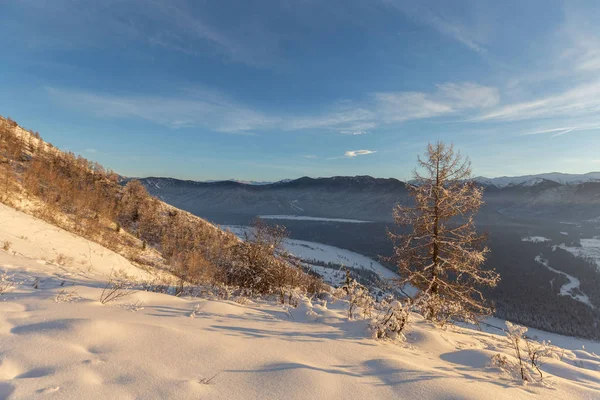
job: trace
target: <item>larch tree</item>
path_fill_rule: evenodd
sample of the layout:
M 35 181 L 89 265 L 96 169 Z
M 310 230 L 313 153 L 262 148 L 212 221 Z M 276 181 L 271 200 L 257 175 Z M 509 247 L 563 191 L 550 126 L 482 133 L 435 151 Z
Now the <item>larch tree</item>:
M 408 206 L 397 205 L 393 213 L 396 225 L 413 228 L 409 233 L 400 234 L 390 233 L 390 237 L 395 241 L 394 259 L 399 268 L 402 285 L 409 285 L 416 289 L 414 303 L 429 320 L 442 324 L 446 322 L 457 320 L 475 322 L 482 316 L 491 314 L 492 310 L 485 300 L 480 287 L 495 287 L 500 277 L 495 271 L 482 268 L 489 250 L 484 244 L 485 237 L 475 232 L 474 217 L 482 204 L 483 189 L 471 181 L 471 165 L 469 159 L 454 151 L 453 146 L 438 142 L 429 145 L 424 158 L 418 157 L 418 168 L 413 172 L 414 181 L 407 186 L 414 203 Z

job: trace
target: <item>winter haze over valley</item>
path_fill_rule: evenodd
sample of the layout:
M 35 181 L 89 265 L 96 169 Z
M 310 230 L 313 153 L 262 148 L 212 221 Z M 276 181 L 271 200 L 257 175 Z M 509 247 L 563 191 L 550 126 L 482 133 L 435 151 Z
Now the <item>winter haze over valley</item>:
M 407 0 L 257 1 L 127 0 L 100 2 L 57 0 L 5 2 L 0 11 L 0 190 L 0 399 L 528 399 L 600 399 L 600 24 L 600 3 L 592 0 L 529 0 L 524 2 Z

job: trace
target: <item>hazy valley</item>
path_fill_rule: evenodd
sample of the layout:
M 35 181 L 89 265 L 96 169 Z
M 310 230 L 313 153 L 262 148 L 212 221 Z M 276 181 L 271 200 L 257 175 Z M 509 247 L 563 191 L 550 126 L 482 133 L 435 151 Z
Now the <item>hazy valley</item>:
M 500 187 L 480 177 L 479 183 L 484 186 L 484 205 L 477 217 L 478 228 L 489 235 L 490 256 L 486 265 L 499 271 L 503 277 L 498 287 L 488 293 L 496 303 L 498 316 L 550 331 L 599 339 L 597 325 L 600 320 L 600 242 L 594 240 L 600 233 L 600 183 L 594 174 L 566 177 L 559 174 L 557 179 L 563 183 L 535 176 L 520 178 L 504 178 Z M 405 183 L 394 179 L 383 179 L 361 176 L 357 177 L 309 178 L 257 185 L 232 181 L 214 182 L 195 182 L 164 178 L 146 178 L 141 180 L 149 192 L 171 204 L 221 225 L 247 225 L 258 216 L 267 216 L 268 221 L 287 226 L 292 239 L 310 241 L 349 250 L 368 257 L 395 272 L 395 267 L 381 259 L 391 254 L 393 245 L 387 236 L 387 230 L 395 230 L 391 212 L 395 204 L 410 202 Z M 539 255 L 548 261 L 552 268 L 578 278 L 582 284 L 569 295 L 562 295 L 560 288 L 569 281 L 564 275 L 549 270 L 535 260 Z M 576 300 L 577 293 L 585 293 L 590 299 L 589 305 Z M 538 235 L 549 240 L 537 243 L 522 239 Z M 341 258 L 331 266 L 338 270 L 349 261 Z

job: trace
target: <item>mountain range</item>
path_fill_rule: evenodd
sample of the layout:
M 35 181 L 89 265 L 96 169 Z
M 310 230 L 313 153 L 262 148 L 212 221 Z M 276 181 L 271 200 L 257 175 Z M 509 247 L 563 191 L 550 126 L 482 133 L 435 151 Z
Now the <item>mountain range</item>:
M 204 217 L 217 218 L 222 215 L 241 215 L 254 216 L 258 215 L 283 214 L 336 218 L 352 218 L 376 221 L 391 221 L 394 204 L 409 204 L 410 200 L 405 182 L 392 178 L 383 179 L 366 176 L 338 176 L 329 178 L 314 178 L 306 177 L 267 184 L 256 185 L 233 181 L 201 182 L 180 180 L 172 178 L 145 178 L 141 180 L 150 193 L 175 206 Z M 600 217 L 600 179 L 600 173 L 577 175 L 553 173 L 512 178 L 476 179 L 485 189 L 484 196 L 486 203 L 479 218 L 493 218 L 498 215 L 522 218 L 559 220 L 567 222 L 580 222 Z
M 491 178 L 480 176 L 473 178 L 473 180 L 487 186 L 505 187 L 507 186 L 524 184 L 533 185 L 541 180 L 547 180 L 562 184 L 576 184 L 596 181 L 600 181 L 600 172 L 591 172 L 583 174 L 572 174 L 555 172 L 530 175 L 516 176 L 506 176 Z M 278 181 L 252 181 L 233 179 L 223 180 L 214 180 L 198 181 L 204 183 L 211 183 L 228 181 L 252 185 L 265 185 L 277 183 L 286 183 L 295 179 L 285 179 Z
M 523 184 L 534 185 L 542 180 L 547 180 L 566 185 L 573 184 L 578 184 L 588 182 L 600 181 L 600 172 L 591 172 L 584 174 L 571 174 L 556 172 L 552 172 L 550 173 L 544 173 L 540 174 L 511 177 L 506 176 L 493 178 L 479 177 L 474 178 L 474 180 L 483 184 L 496 186 L 497 187 L 504 187 L 514 185 L 519 185 Z

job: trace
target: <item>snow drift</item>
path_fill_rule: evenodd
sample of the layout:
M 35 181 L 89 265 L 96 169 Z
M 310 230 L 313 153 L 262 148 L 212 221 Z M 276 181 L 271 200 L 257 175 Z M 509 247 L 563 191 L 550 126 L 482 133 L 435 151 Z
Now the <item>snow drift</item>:
M 108 275 L 118 267 L 137 280 L 149 275 L 109 250 L 8 207 L 0 207 L 0 240 L 13 242 L 8 251 L 0 251 L 0 268 L 11 285 L 0 298 L 0 398 L 17 399 L 55 398 L 68 399 L 94 398 L 195 399 L 199 398 L 226 399 L 262 398 L 267 399 L 395 398 L 417 399 L 528 399 L 535 395 L 547 399 L 591 399 L 600 397 L 600 344 L 535 331 L 530 333 L 564 347 L 561 357 L 550 359 L 544 367 L 549 385 L 524 385 L 490 365 L 490 357 L 498 353 L 514 357 L 502 332 L 493 333 L 458 327 L 439 331 L 415 314 L 405 344 L 371 340 L 364 320 L 348 321 L 345 302 L 302 298 L 298 307 L 289 309 L 267 301 L 235 301 L 176 297 L 164 294 L 139 291 L 119 302 L 101 305 L 99 299 Z M 57 263 L 57 254 L 72 262 Z

